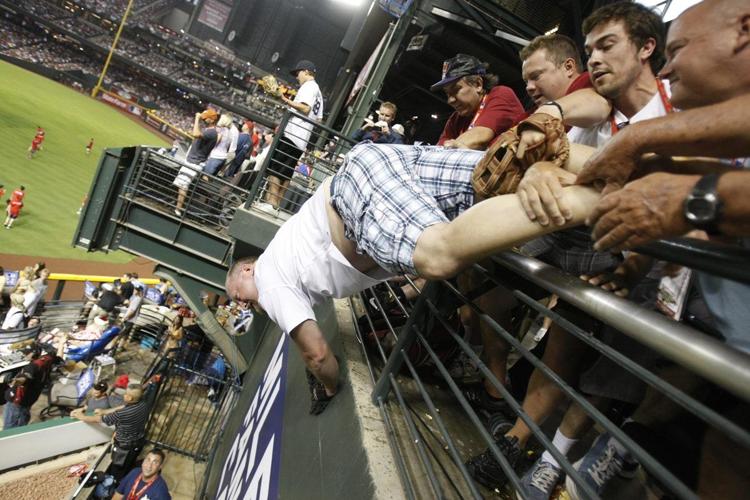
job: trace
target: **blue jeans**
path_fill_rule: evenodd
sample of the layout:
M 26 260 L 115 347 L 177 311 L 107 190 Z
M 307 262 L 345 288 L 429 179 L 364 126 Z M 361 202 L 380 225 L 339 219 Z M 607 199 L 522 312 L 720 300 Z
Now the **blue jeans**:
M 7 402 L 4 407 L 3 417 L 4 419 L 4 425 L 3 430 L 5 430 L 16 427 L 27 425 L 30 419 L 30 413 L 29 408 L 24 407 L 11 402 Z
M 208 158 L 206 161 L 203 168 L 203 172 L 211 175 L 215 175 L 220 168 L 224 165 L 225 159 Z

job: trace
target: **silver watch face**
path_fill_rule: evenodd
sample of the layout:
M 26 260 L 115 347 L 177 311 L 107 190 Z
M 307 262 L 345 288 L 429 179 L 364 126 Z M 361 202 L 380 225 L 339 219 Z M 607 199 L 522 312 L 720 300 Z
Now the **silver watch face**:
M 690 222 L 694 223 L 703 224 L 713 222 L 716 216 L 718 198 L 712 194 L 707 194 L 702 196 L 698 196 L 692 195 L 687 198 L 685 202 L 685 216 Z

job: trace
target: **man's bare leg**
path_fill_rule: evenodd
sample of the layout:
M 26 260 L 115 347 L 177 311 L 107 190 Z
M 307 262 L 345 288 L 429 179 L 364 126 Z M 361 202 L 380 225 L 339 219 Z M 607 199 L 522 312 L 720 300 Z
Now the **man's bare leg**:
M 572 217 L 564 226 L 542 226 L 528 218 L 517 196 L 513 194 L 494 197 L 478 203 L 449 223 L 436 224 L 427 228 L 418 239 L 413 256 L 414 265 L 420 275 L 429 279 L 444 279 L 452 277 L 470 265 L 494 254 L 502 250 L 547 233 L 582 224 L 591 212 L 600 196 L 598 192 L 592 188 L 580 186 L 571 186 L 563 189 L 563 195 L 571 209 Z
M 568 383 L 578 371 L 580 361 L 587 348 L 584 344 L 554 323 L 550 328 L 548 340 L 543 357 L 542 362 Z M 532 373 L 522 407 L 524 411 L 535 423 L 540 424 L 565 400 L 565 396 L 560 388 L 537 369 Z M 513 436 L 518 438 L 520 447 L 524 447 L 532 434 L 530 428 L 518 417 L 513 428 L 507 432 L 505 436 Z
M 338 363 L 320 329 L 315 321 L 311 320 L 306 320 L 292 331 L 291 336 L 299 348 L 301 352 L 303 360 L 310 371 L 323 385 L 328 396 L 333 396 L 337 391 L 339 368 Z
M 269 175 L 267 179 L 267 189 L 265 199 L 266 202 L 277 208 L 280 202 L 279 194 L 281 183 L 280 179 L 277 176 Z

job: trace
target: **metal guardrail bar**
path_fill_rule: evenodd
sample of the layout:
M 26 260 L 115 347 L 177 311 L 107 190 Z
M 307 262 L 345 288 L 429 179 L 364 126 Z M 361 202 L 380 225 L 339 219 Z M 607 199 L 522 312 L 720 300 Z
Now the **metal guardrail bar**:
M 495 261 L 532 282 L 552 292 L 575 307 L 624 333 L 670 359 L 726 389 L 745 400 L 750 402 L 750 355 L 736 350 L 719 341 L 682 324 L 675 322 L 656 312 L 644 309 L 629 301 L 595 287 L 554 267 L 513 252 L 505 252 L 494 257 Z
M 78 486 L 70 498 L 70 500 L 75 500 L 84 488 L 87 482 L 92 475 L 100 464 L 110 451 L 112 446 L 112 442 L 108 442 L 100 456 L 97 459 L 94 465 L 86 474 L 84 478 L 80 481 Z
M 380 398 L 376 403 L 385 424 L 387 433 L 386 433 L 391 449 L 395 455 L 397 468 L 400 478 L 405 489 L 406 496 L 411 500 L 416 498 L 413 486 L 409 480 L 403 455 L 400 449 L 396 444 L 394 433 L 394 427 L 389 413 L 385 407 L 386 403 Z M 357 319 L 354 313 L 355 309 L 352 299 L 350 297 L 349 301 L 352 314 L 353 323 L 358 342 L 362 345 L 364 341 Z M 374 368 L 370 360 L 369 356 L 364 356 L 372 384 L 375 385 L 376 381 Z M 384 351 L 380 342 L 376 343 L 381 358 L 384 362 L 388 359 Z M 371 330 L 374 330 L 374 326 L 368 313 L 366 316 Z
M 740 282 L 750 284 L 750 249 L 738 246 L 692 238 L 676 238 L 671 240 L 661 240 L 647 244 L 637 249 L 638 252 L 666 261 L 676 263 L 721 277 Z

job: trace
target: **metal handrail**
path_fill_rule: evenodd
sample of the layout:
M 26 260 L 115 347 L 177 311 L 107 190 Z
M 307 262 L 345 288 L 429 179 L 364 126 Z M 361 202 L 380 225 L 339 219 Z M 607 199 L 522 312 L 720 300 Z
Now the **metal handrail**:
M 494 257 L 495 261 L 532 282 L 554 293 L 573 306 L 653 349 L 657 352 L 726 389 L 745 400 L 750 401 L 750 355 L 739 351 L 686 325 L 676 322 L 656 312 L 645 309 L 628 300 L 593 286 L 552 266 L 513 252 L 505 252 Z
M 750 249 L 739 246 L 691 238 L 677 238 L 670 240 L 661 240 L 638 247 L 637 251 L 664 261 L 672 262 L 686 266 L 696 270 L 704 271 L 717 276 L 744 283 L 750 284 Z

